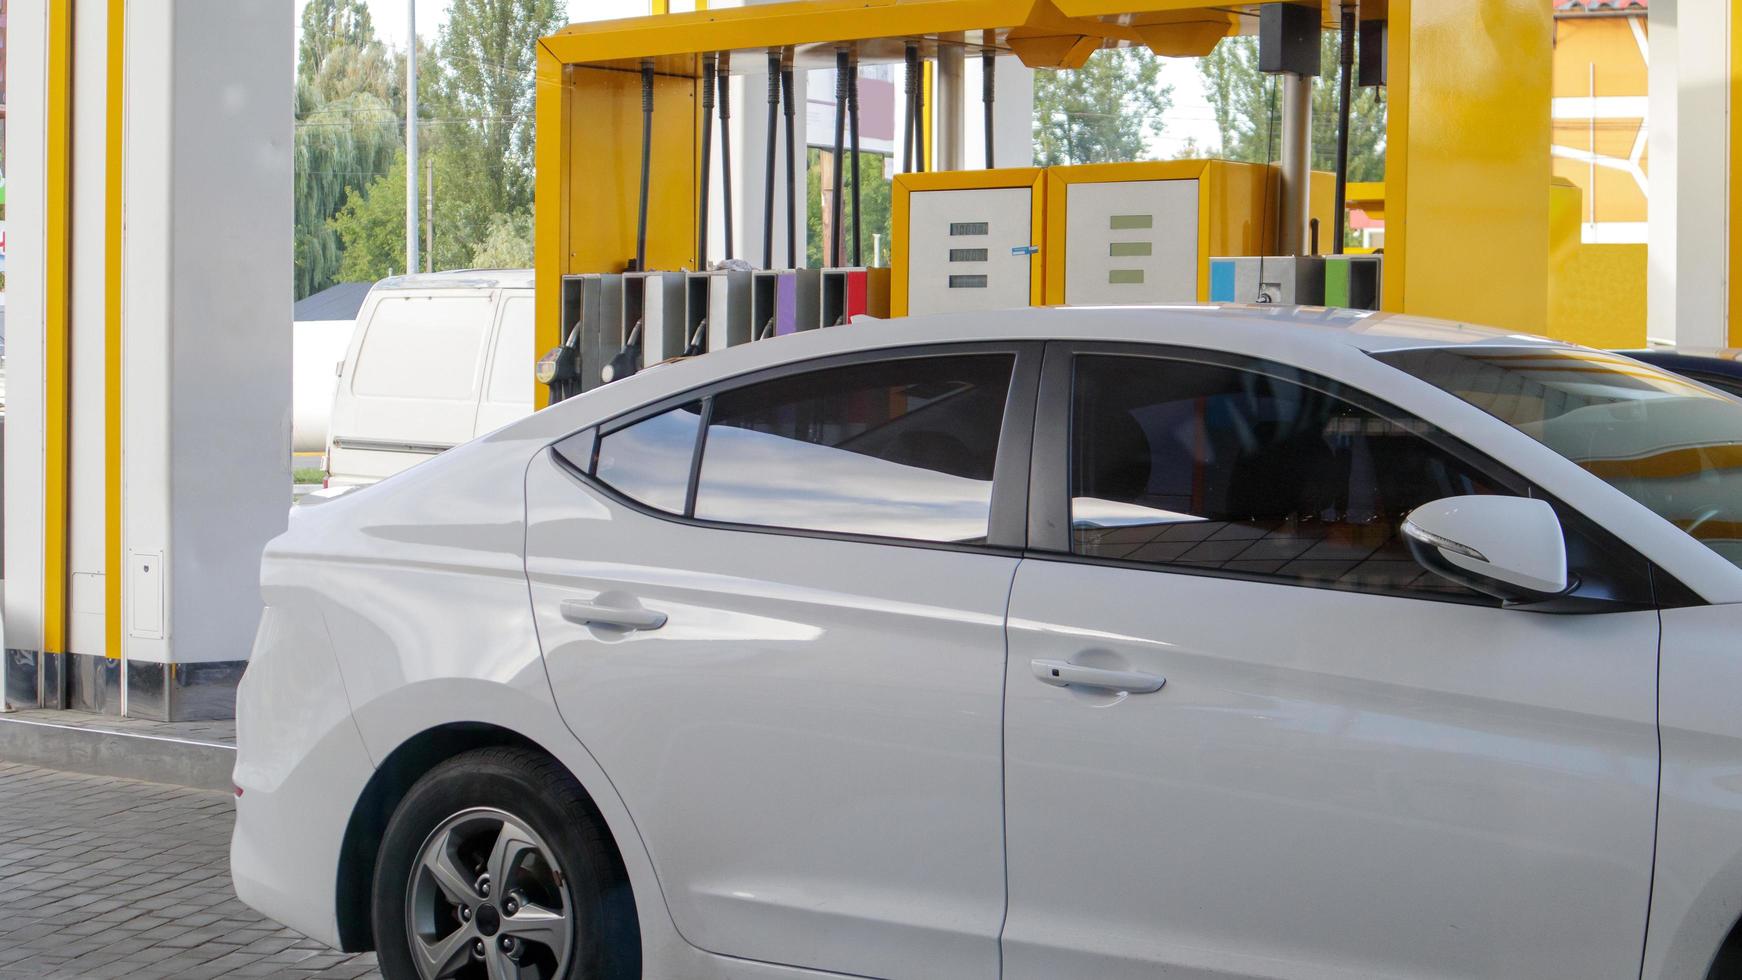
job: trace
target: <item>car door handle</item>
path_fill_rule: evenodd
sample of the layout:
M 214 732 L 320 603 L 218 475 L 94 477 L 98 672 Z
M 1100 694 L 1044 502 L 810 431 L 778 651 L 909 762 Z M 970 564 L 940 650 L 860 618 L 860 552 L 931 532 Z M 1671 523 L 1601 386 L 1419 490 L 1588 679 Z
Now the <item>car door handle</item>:
M 601 626 L 633 630 L 653 630 L 662 627 L 668 621 L 665 613 L 638 607 L 624 607 L 608 606 L 586 600 L 568 599 L 560 603 L 561 616 L 567 621 L 581 625 Z
M 1134 693 L 1150 693 L 1161 689 L 1165 683 L 1165 677 L 1143 672 L 1107 669 L 1076 665 L 1066 660 L 1036 659 L 1031 661 L 1031 668 L 1035 677 L 1045 683 L 1061 687 L 1071 686 Z

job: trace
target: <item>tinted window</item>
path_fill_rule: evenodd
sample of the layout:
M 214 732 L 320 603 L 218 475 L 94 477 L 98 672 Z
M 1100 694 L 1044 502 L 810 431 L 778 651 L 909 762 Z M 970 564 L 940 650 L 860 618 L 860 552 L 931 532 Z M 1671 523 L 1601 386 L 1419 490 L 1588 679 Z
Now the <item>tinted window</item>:
M 1084 555 L 1271 577 L 1306 584 L 1373 590 L 1474 595 L 1428 572 L 1413 560 L 1397 529 L 1410 509 L 1445 496 L 1502 492 L 1470 467 L 1421 438 L 1427 425 L 1384 418 L 1341 398 L 1334 383 L 1298 377 L 1279 365 L 1263 373 L 1188 361 L 1098 355 L 1078 357 L 1073 397 L 1072 530 L 1074 551 Z
M 1733 563 L 1742 566 L 1742 402 L 1627 358 L 1577 348 L 1412 349 L 1378 355 L 1380 359 L 1464 400 L 1511 425 L 1668 520 Z
M 484 342 L 492 317 L 492 303 L 488 295 L 424 296 L 390 297 L 379 301 L 369 322 L 353 373 L 352 388 L 355 395 L 425 399 L 464 400 L 474 396 Z
M 653 508 L 677 514 L 684 512 L 696 438 L 700 423 L 700 403 L 693 403 L 660 414 L 608 433 L 599 441 L 594 478 L 628 497 Z
M 1007 354 L 905 359 L 850 366 L 782 378 L 716 395 L 703 454 L 694 516 L 717 521 L 949 542 L 980 542 L 988 532 L 994 464 L 1013 361 Z

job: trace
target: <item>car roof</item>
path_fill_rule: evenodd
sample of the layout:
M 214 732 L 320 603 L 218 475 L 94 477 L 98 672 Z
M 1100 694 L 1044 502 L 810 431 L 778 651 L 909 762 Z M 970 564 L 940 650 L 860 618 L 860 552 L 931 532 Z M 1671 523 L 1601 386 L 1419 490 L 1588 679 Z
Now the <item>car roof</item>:
M 534 285 L 534 271 L 530 269 L 466 269 L 388 277 L 375 283 L 373 290 L 399 290 L 460 289 L 468 288 L 483 289 L 505 288 L 516 289 L 531 289 Z
M 661 397 L 761 370 L 830 356 L 900 350 L 934 344 L 1057 340 L 1165 345 L 1253 353 L 1267 351 L 1294 361 L 1323 361 L 1343 354 L 1472 345 L 1567 350 L 1572 346 L 1532 336 L 1416 316 L 1316 307 L 1212 305 L 1176 306 L 1151 305 L 1115 307 L 1028 307 L 1005 310 L 923 315 L 890 319 L 855 317 L 847 327 L 806 330 L 691 357 L 673 359 L 566 400 L 552 418 L 540 411 L 514 427 L 518 435 L 554 434 L 586 418 L 604 418 Z
M 1452 321 L 1402 314 L 1333 308 L 1276 305 L 1202 304 L 1083 307 L 1032 307 L 989 313 L 932 314 L 905 318 L 903 322 L 937 340 L 1008 339 L 1119 340 L 1215 347 L 1233 330 L 1249 335 L 1273 334 L 1292 343 L 1320 344 L 1374 351 L 1480 344 L 1494 346 L 1569 346 L 1545 338 Z

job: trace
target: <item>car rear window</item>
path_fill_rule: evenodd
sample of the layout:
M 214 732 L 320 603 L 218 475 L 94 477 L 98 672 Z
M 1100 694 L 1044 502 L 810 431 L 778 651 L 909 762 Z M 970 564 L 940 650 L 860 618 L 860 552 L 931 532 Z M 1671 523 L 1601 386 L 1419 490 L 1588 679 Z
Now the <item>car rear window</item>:
M 492 302 L 488 295 L 424 296 L 390 296 L 379 301 L 369 321 L 354 371 L 351 389 L 356 396 L 438 400 L 466 400 L 475 396 L 484 343 L 491 322 Z
M 972 543 L 984 541 L 989 527 L 994 467 L 1014 358 L 1001 354 L 907 358 L 853 365 L 787 376 L 715 395 L 704 443 L 694 517 L 725 522 L 939 542 Z

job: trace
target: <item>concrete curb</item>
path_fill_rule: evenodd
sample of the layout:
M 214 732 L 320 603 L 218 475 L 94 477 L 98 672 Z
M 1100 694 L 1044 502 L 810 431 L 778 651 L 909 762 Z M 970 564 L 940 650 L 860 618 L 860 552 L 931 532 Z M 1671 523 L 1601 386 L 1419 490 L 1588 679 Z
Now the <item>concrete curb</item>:
M 95 775 L 128 778 L 208 790 L 231 791 L 235 749 L 229 745 L 147 734 L 61 724 L 0 714 L 0 759 L 16 763 Z

